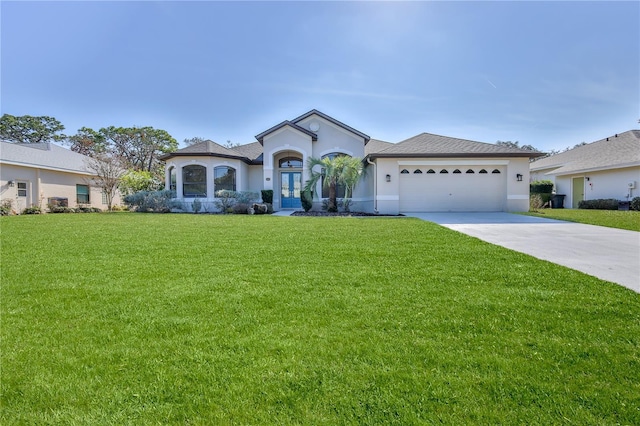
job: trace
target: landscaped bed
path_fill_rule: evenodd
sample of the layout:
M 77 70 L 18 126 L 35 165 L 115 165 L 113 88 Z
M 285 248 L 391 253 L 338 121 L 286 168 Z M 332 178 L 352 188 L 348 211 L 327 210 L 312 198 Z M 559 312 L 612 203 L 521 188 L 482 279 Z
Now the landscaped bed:
M 157 215 L 122 213 L 112 214 L 0 217 L 2 251 L 0 424 L 414 424 L 418 423 L 477 424 L 640 424 L 640 296 L 628 289 L 543 261 L 479 241 L 431 223 L 407 218 L 321 218 L 232 215 Z

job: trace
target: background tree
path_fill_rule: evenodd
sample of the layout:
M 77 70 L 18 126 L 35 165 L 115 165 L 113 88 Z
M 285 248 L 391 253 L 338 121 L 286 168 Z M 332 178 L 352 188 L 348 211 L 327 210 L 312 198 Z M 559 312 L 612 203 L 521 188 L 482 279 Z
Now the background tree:
M 34 143 L 57 142 L 63 141 L 66 137 L 62 132 L 65 128 L 59 121 L 52 117 L 44 116 L 32 116 L 28 115 L 22 116 L 15 116 L 8 114 L 4 114 L 0 119 L 0 139 L 13 143 Z
M 118 159 L 105 153 L 97 153 L 86 161 L 87 168 L 94 173 L 93 177 L 89 179 L 90 183 L 94 186 L 100 188 L 105 195 L 107 202 L 108 210 L 112 211 L 113 200 L 118 190 L 120 183 L 122 177 L 126 171 L 122 166 Z
M 137 127 L 127 128 L 110 126 L 99 130 L 104 135 L 112 153 L 117 157 L 130 169 L 148 171 L 155 175 L 163 174 L 162 163 L 158 158 L 162 155 L 174 151 L 178 149 L 177 141 L 165 131 L 151 127 Z
M 123 195 L 127 195 L 142 191 L 155 191 L 161 188 L 163 183 L 159 181 L 150 171 L 141 171 L 129 170 L 122 176 L 120 184 L 120 190 Z
M 183 143 L 187 146 L 195 145 L 195 144 L 206 141 L 206 139 L 199 137 L 194 137 L 190 138 L 185 138 L 183 141 Z
M 70 145 L 70 149 L 73 151 L 84 155 L 91 156 L 104 153 L 107 151 L 107 145 L 106 140 L 103 134 L 90 128 L 84 127 L 78 130 L 77 135 L 69 136 L 65 142 Z
M 321 159 L 310 157 L 307 163 L 307 167 L 311 178 L 306 182 L 304 190 L 313 192 L 318 182 L 322 181 L 324 186 L 329 189 L 328 212 L 337 212 L 336 185 L 341 184 L 345 186 L 345 199 L 350 197 L 355 186 L 363 174 L 363 164 L 360 158 L 341 155 L 333 158 L 325 157 Z
M 513 142 L 511 141 L 498 141 L 497 140 L 496 145 L 504 146 L 529 151 L 540 151 L 531 145 L 524 145 L 520 146 L 518 141 Z

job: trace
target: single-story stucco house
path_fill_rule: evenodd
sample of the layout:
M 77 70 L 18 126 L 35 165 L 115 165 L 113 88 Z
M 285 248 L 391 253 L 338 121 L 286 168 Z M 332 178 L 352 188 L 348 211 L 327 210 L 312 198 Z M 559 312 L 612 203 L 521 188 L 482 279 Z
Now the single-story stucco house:
M 638 185 L 640 181 L 640 130 L 630 130 L 567 151 L 534 161 L 530 165 L 531 180 L 549 180 L 554 182 L 555 193 L 567 195 L 564 204 L 564 208 L 577 208 L 580 201 L 598 199 L 615 199 L 623 201 L 628 201 L 635 197 L 640 195 Z
M 352 195 L 351 210 L 387 214 L 424 211 L 441 212 L 487 211 L 527 211 L 529 207 L 529 160 L 544 154 L 503 146 L 423 133 L 398 143 L 393 143 L 372 139 L 366 134 L 314 109 L 291 120 L 286 120 L 258 134 L 255 142 L 229 149 L 211 141 L 205 141 L 162 156 L 166 163 L 166 186 L 176 191 L 176 196 L 187 208 L 196 197 L 204 203 L 213 203 L 216 192 L 222 189 L 259 192 L 264 189 L 274 190 L 273 209 L 300 209 L 300 192 L 309 176 L 306 164 L 309 158 L 343 155 L 362 158 L 366 166 L 366 173 Z M 314 210 L 321 208 L 321 198 L 327 198 L 327 192 L 320 182 L 315 191 Z
M 61 205 L 67 204 L 70 208 L 78 205 L 96 207 L 102 209 L 107 209 L 107 201 L 101 189 L 91 185 L 91 179 L 94 175 L 87 167 L 89 157 L 50 143 L 18 144 L 1 141 L 0 146 L 0 200 L 11 200 L 13 209 L 18 212 L 28 207 L 37 206 L 45 209 L 52 200 Z M 114 204 L 120 203 L 117 195 Z

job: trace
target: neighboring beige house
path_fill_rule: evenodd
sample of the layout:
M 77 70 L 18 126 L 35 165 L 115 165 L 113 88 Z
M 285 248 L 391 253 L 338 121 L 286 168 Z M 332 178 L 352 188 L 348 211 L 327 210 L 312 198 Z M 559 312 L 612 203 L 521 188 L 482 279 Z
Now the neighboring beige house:
M 317 110 L 312 110 L 294 119 L 284 121 L 257 135 L 257 142 L 229 149 L 211 141 L 202 142 L 163 156 L 166 163 L 166 186 L 176 191 L 177 199 L 183 201 L 186 209 L 196 197 L 209 209 L 214 201 L 216 192 L 222 189 L 258 192 L 263 189 L 274 190 L 274 210 L 301 208 L 300 191 L 309 177 L 305 165 L 309 157 L 321 158 L 327 156 L 346 155 L 362 158 L 367 167 L 365 176 L 354 192 L 351 210 L 387 214 L 426 211 L 434 212 L 491 211 L 527 211 L 529 207 L 529 160 L 544 154 L 497 145 L 423 133 L 396 144 L 372 139 L 367 135 Z M 314 201 L 314 211 L 321 208 L 321 199 L 328 196 L 320 182 L 315 192 L 320 197 Z
M 567 151 L 534 161 L 530 165 L 531 180 L 551 180 L 555 185 L 554 189 L 557 194 L 566 194 L 564 205 L 565 208 L 577 208 L 580 201 L 598 199 L 615 199 L 623 201 L 628 201 L 640 194 L 638 186 L 640 182 L 640 130 L 632 130 L 614 135 Z
M 17 144 L 5 142 L 0 142 L 0 200 L 11 199 L 15 210 L 19 212 L 27 207 L 38 206 L 45 208 L 54 199 L 62 203 L 66 202 L 70 208 L 80 205 L 96 207 L 106 210 L 107 204 L 101 189 L 91 185 L 92 173 L 87 170 L 88 157 L 50 143 L 26 144 Z M 120 204 L 117 196 L 113 204 Z

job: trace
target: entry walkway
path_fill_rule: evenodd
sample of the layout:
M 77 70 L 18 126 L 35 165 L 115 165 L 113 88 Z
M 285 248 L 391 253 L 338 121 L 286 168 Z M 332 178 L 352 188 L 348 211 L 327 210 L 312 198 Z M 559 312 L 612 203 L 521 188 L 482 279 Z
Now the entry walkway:
M 640 294 L 640 233 L 631 231 L 541 218 L 507 213 L 409 213 L 405 216 L 414 217 L 433 222 L 479 239 L 577 270 L 602 279 L 622 285 Z

